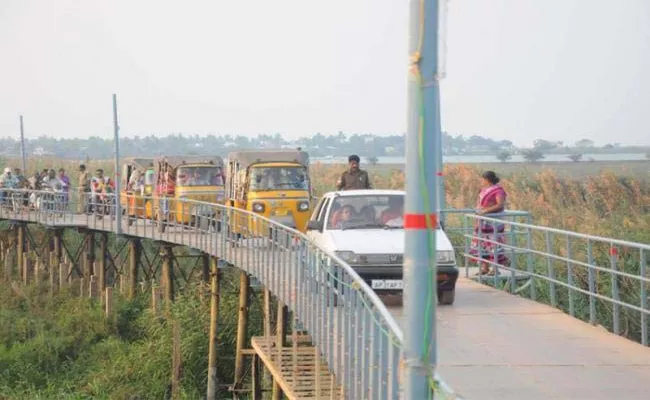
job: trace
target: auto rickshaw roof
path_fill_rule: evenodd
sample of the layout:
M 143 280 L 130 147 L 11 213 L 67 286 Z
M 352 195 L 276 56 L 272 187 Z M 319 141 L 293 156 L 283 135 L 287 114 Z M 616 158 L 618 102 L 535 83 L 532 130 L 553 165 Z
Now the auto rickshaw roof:
M 254 150 L 240 151 L 229 153 L 228 158 L 230 160 L 237 160 L 241 168 L 246 168 L 253 164 L 271 162 L 294 162 L 304 166 L 309 166 L 309 155 L 306 151 L 289 149 L 277 149 L 275 150 Z
M 204 164 L 208 165 L 209 164 L 220 167 L 223 167 L 224 163 L 222 156 L 199 156 L 191 155 L 189 156 L 172 156 L 159 158 L 157 161 L 160 162 L 165 162 L 175 168 L 176 168 L 185 164 L 189 165 Z

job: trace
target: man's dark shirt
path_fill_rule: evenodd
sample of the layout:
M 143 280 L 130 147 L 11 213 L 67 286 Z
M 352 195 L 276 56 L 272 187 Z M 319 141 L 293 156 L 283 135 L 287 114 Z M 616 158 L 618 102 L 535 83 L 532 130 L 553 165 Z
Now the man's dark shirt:
M 372 188 L 368 174 L 366 171 L 359 169 L 353 171 L 349 170 L 344 172 L 339 179 L 337 183 L 337 190 L 345 190 L 366 189 L 370 189 Z

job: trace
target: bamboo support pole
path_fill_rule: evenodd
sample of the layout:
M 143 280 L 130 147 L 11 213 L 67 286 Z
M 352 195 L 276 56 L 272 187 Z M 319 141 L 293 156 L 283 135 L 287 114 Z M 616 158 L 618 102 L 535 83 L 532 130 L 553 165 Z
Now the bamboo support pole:
M 243 270 L 240 274 L 239 310 L 238 311 L 238 324 L 236 342 L 235 375 L 235 379 L 234 388 L 237 389 L 240 384 L 243 377 L 244 368 L 243 364 L 244 358 L 243 352 L 247 337 L 248 319 L 248 296 L 250 284 L 250 278 Z
M 207 400 L 215 400 L 217 393 L 217 351 L 218 345 L 217 341 L 218 327 L 218 315 L 220 295 L 220 272 L 218 268 L 218 258 L 211 256 L 211 272 L 210 276 L 211 286 L 211 303 L 210 322 L 209 345 L 208 376 Z

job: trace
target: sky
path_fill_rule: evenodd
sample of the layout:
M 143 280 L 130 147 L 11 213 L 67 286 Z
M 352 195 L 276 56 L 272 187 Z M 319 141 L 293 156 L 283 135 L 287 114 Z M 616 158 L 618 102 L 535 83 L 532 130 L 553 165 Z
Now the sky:
M 0 0 L 0 136 L 19 136 L 18 115 L 24 114 L 26 138 L 49 135 L 62 138 L 112 135 L 111 94 L 117 93 L 122 136 L 174 133 L 251 135 L 278 132 L 291 139 L 316 133 L 333 134 L 338 132 L 388 134 L 406 131 L 409 4 L 407 0 L 180 0 Z M 572 143 L 586 137 L 599 143 L 650 144 L 650 0 L 448 0 L 444 60 L 445 79 L 441 83 L 442 127 L 452 134 L 481 135 L 529 146 L 536 137 Z

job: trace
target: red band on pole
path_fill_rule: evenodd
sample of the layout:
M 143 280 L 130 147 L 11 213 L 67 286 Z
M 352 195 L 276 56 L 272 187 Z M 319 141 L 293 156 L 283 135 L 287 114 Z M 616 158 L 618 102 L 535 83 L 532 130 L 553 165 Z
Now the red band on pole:
M 439 176 L 443 176 L 443 172 L 437 172 L 436 175 Z
M 404 229 L 428 229 L 426 218 L 426 214 L 404 214 Z M 435 230 L 437 226 L 437 214 L 433 213 L 428 215 L 429 219 L 431 223 L 430 226 Z
M 610 250 L 610 255 L 613 256 L 617 256 L 618 254 L 618 249 L 615 247 L 611 247 Z

